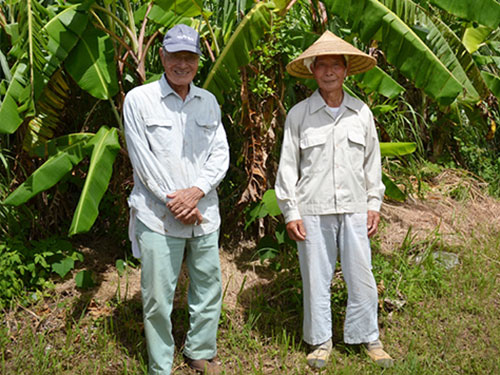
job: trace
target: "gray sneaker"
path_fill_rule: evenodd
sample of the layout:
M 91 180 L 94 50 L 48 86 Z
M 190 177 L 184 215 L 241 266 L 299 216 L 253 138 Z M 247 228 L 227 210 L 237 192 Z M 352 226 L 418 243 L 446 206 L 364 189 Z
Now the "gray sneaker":
M 331 339 L 319 345 L 312 346 L 312 350 L 307 356 L 307 362 L 309 366 L 315 369 L 320 369 L 326 366 L 329 357 L 332 351 L 332 347 L 333 347 Z

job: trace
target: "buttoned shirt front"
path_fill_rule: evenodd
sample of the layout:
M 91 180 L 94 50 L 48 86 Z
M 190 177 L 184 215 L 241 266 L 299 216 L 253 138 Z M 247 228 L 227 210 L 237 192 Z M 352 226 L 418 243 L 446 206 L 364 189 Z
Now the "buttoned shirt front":
M 215 97 L 209 92 L 192 84 L 184 101 L 170 86 L 164 75 L 160 80 L 137 87 L 130 91 L 125 98 L 123 110 L 127 147 L 133 170 L 134 186 L 128 201 L 131 211 L 131 223 L 136 217 L 153 231 L 175 237 L 185 238 L 196 237 L 216 231 L 220 225 L 220 218 L 216 188 L 225 175 L 229 164 L 229 150 L 225 132 L 221 120 L 220 109 Z M 169 200 L 167 195 L 181 189 L 189 188 L 194 186 L 200 188 L 205 194 L 198 204 L 203 220 L 199 225 L 186 225 L 176 219 L 166 205 Z M 134 255 L 140 256 L 134 248 Z
M 275 188 L 278 203 L 287 223 L 291 221 L 301 219 L 302 215 L 318 215 L 365 212 L 368 210 L 379 211 L 382 201 L 385 188 L 381 179 L 381 161 L 379 144 L 372 114 L 366 104 L 344 92 L 344 97 L 336 117 L 332 114 L 317 89 L 311 96 L 296 105 L 290 110 L 286 120 L 280 161 Z

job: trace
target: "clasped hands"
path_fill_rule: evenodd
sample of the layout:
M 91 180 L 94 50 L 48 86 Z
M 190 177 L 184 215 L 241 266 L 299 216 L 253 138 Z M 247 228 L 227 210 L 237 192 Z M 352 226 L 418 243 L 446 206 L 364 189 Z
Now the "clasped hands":
M 194 224 L 198 225 L 202 222 L 203 218 L 197 206 L 198 202 L 204 195 L 203 191 L 197 187 L 192 187 L 190 188 L 178 190 L 173 193 L 167 195 L 167 198 L 172 199 L 165 205 L 172 213 L 176 219 L 187 225 Z

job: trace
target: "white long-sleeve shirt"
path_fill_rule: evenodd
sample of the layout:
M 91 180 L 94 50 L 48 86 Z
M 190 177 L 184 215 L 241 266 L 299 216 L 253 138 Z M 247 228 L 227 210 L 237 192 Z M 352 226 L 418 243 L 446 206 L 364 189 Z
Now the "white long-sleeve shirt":
M 286 120 L 279 167 L 275 188 L 277 200 L 286 222 L 302 219 L 302 215 L 317 215 L 366 212 L 368 210 L 379 211 L 385 189 L 381 179 L 381 166 L 380 149 L 372 113 L 366 104 L 344 92 L 344 98 L 336 117 L 328 108 L 317 89 L 310 97 L 297 104 L 290 110 Z
M 163 75 L 160 80 L 134 88 L 126 96 L 123 110 L 127 148 L 133 169 L 134 187 L 128 201 L 131 211 L 131 225 L 137 218 L 153 231 L 175 237 L 188 238 L 211 233 L 220 227 L 220 218 L 216 188 L 225 175 L 229 164 L 229 150 L 225 132 L 221 120 L 220 109 L 215 97 L 211 93 L 192 84 L 188 94 L 184 101 L 170 86 Z M 186 225 L 176 219 L 166 205 L 168 201 L 167 194 L 194 186 L 199 188 L 206 194 L 197 204 L 204 221 L 198 225 Z M 140 256 L 137 247 L 133 245 L 134 255 Z M 134 234 L 130 232 L 131 240 Z

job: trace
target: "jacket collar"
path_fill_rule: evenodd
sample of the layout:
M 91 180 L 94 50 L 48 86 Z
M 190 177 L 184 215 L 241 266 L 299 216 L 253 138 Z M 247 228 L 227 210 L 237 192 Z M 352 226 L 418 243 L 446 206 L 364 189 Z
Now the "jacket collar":
M 309 102 L 310 114 L 312 114 L 323 108 L 327 107 L 326 103 L 319 92 L 319 89 L 316 89 L 313 94 L 309 98 Z M 344 90 L 344 97 L 340 107 L 342 112 L 343 112 L 342 108 L 345 107 L 353 111 L 358 112 L 362 109 L 362 102 L 350 95 Z

